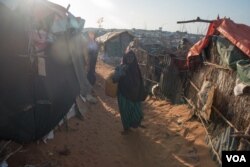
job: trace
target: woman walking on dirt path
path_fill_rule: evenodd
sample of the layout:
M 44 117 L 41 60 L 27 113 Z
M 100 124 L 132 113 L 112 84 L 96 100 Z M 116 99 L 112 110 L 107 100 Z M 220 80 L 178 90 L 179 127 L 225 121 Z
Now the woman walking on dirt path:
M 128 134 L 129 131 L 130 133 L 130 128 L 145 127 L 141 125 L 141 122 L 143 118 L 143 114 L 141 105 L 141 101 L 144 101 L 146 97 L 146 92 L 145 94 L 144 86 L 141 74 L 135 54 L 132 50 L 130 50 L 123 56 L 121 65 L 119 65 L 116 69 L 113 79 L 114 82 L 118 82 L 118 95 L 117 93 L 119 109 L 124 131 L 122 131 L 122 134 Z

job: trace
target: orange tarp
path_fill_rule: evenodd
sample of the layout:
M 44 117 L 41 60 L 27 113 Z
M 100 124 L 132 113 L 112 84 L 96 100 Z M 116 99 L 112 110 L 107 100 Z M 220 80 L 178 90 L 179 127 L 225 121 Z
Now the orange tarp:
M 218 32 L 228 39 L 228 40 L 236 46 L 249 57 L 250 57 L 250 26 L 249 26 L 242 24 L 237 24 L 232 21 L 233 20 L 227 19 L 219 19 L 217 20 L 212 22 L 209 26 L 206 36 L 201 40 L 191 47 L 187 56 L 187 60 L 189 61 L 191 56 L 198 56 L 204 48 L 208 45 L 209 41 L 209 36 L 214 35 Z

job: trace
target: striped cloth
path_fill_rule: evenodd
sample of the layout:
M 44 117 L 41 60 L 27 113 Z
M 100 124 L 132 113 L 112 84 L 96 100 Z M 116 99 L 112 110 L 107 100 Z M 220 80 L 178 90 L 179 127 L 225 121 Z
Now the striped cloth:
M 136 128 L 140 125 L 143 118 L 143 114 L 141 106 L 141 102 L 135 102 L 131 101 L 123 96 L 122 97 L 121 93 L 118 93 L 118 104 L 121 117 L 121 119 L 123 126 L 124 130 L 126 130 L 130 128 L 131 127 Z

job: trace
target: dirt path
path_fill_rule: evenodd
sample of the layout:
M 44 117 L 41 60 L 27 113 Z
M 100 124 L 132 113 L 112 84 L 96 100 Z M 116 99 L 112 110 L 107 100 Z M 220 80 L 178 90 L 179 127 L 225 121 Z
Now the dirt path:
M 190 111 L 186 105 L 174 106 L 165 101 L 161 101 L 154 99 L 147 100 L 144 104 L 144 110 L 145 116 L 144 125 L 148 128 L 144 129 L 137 129 L 127 136 L 122 136 L 120 132 L 122 128 L 116 99 L 105 96 L 104 91 L 104 79 L 111 71 L 112 67 L 98 61 L 97 68 L 97 83 L 95 87 L 97 97 L 99 101 L 98 104 L 90 106 L 90 110 L 86 113 L 83 121 L 73 117 L 69 122 L 69 130 L 67 131 L 63 127 L 55 132 L 55 139 L 50 141 L 46 144 L 42 143 L 33 143 L 25 146 L 23 150 L 12 157 L 8 161 L 10 167 L 18 167 L 26 164 L 35 165 L 39 165 L 48 163 L 48 167 L 125 167 L 165 167 L 188 166 L 201 166 L 212 167 L 217 165 L 211 160 L 208 149 L 204 141 L 205 133 L 200 123 L 196 121 L 186 121 L 190 116 Z

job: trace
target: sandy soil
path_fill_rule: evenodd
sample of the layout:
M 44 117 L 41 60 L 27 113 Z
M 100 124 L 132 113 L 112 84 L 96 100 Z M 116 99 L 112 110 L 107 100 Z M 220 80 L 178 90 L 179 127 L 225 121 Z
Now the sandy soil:
M 69 128 L 62 127 L 55 132 L 55 140 L 49 140 L 47 144 L 41 143 L 32 143 L 24 146 L 23 150 L 12 156 L 8 161 L 9 167 L 18 167 L 24 165 L 38 165 L 47 164 L 48 167 L 128 167 L 167 167 L 194 166 L 211 167 L 216 166 L 215 162 L 211 159 L 208 147 L 204 142 L 205 132 L 200 123 L 195 120 L 190 119 L 191 111 L 187 105 L 172 105 L 168 102 L 150 98 L 145 101 L 143 106 L 145 115 L 144 124 L 147 129 L 136 129 L 126 137 L 120 134 L 122 128 L 116 99 L 105 96 L 104 89 L 104 78 L 108 76 L 112 69 L 109 65 L 98 62 L 97 67 L 97 84 L 95 85 L 96 95 L 98 99 L 98 103 L 94 105 L 89 105 L 89 110 L 85 115 L 83 120 L 75 118 L 70 119 L 68 123 Z

